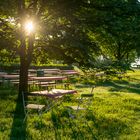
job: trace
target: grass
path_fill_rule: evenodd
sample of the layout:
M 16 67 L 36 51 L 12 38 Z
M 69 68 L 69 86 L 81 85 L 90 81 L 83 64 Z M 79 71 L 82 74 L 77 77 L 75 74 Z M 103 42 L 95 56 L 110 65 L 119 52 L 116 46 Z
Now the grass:
M 138 70 L 127 74 L 131 77 L 128 79 L 124 79 L 120 80 L 116 79 L 102 82 L 98 82 L 96 87 L 94 91 L 94 98 L 91 109 L 92 110 L 85 115 L 81 114 L 85 117 L 79 117 L 79 119 L 71 119 L 68 117 L 67 110 L 62 106 L 57 106 L 47 113 L 43 113 L 42 120 L 41 122 L 40 118 L 35 113 L 28 117 L 25 123 L 23 124 L 24 115 L 22 109 L 21 103 L 17 101 L 18 96 L 16 90 L 12 90 L 6 87 L 1 86 L 0 91 L 0 140 L 54 140 L 71 140 L 76 139 L 83 140 L 87 139 L 88 140 L 95 139 L 99 140 L 101 139 L 106 140 L 110 139 L 121 140 L 140 140 L 140 80 L 140 71 Z M 74 97 L 69 97 L 69 96 L 65 98 L 63 105 L 67 105 L 76 104 Z M 89 93 L 91 88 L 85 87 L 77 87 L 78 93 Z

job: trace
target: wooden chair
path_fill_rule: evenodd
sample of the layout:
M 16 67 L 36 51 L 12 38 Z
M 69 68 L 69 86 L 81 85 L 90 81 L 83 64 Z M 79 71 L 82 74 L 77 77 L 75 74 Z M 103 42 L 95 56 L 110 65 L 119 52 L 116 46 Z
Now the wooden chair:
M 81 94 L 80 98 L 77 99 L 76 97 L 76 99 L 78 103 L 76 106 L 64 106 L 66 110 L 68 117 L 68 122 L 71 127 L 71 128 L 74 133 L 74 129 L 75 127 L 78 128 L 79 132 L 78 135 L 82 136 L 83 138 L 84 136 L 81 130 L 81 125 L 85 127 L 86 130 L 87 128 L 89 133 L 90 131 L 94 138 L 94 136 L 93 131 L 91 127 L 90 126 L 90 125 L 87 120 L 88 116 L 87 118 L 88 115 L 92 115 L 92 111 L 91 107 L 93 100 L 94 95 L 93 93 L 94 85 L 91 89 L 91 92 L 88 94 Z M 80 126 L 78 125 L 81 124 Z
M 81 94 L 80 98 L 77 98 L 78 102 L 78 105 L 74 106 L 64 106 L 67 108 L 68 112 L 70 118 L 76 118 L 78 114 L 78 112 L 83 110 L 87 112 L 89 110 L 92 103 L 93 99 L 94 96 L 93 91 L 95 87 L 96 86 L 92 86 L 91 88 L 91 92 L 88 94 Z
M 22 92 L 22 97 L 23 105 L 24 109 L 25 117 L 23 122 L 25 122 L 25 121 L 27 117 L 27 116 L 31 110 L 36 110 L 40 118 L 42 116 L 42 112 L 45 107 L 45 105 L 38 104 L 27 101 L 25 101 L 25 94 L 27 94 L 29 93 L 26 93 Z M 28 95 L 26 95 L 26 96 L 27 96 Z

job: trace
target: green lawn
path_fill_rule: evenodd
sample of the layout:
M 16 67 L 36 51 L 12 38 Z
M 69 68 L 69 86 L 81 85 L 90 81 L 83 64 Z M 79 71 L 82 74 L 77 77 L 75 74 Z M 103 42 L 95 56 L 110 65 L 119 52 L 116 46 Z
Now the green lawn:
M 6 87 L 1 87 L 0 90 L 0 140 L 25 140 L 23 139 L 32 140 L 49 140 L 60 139 L 64 140 L 79 139 L 79 140 L 86 139 L 86 140 L 99 139 L 108 140 L 106 139 L 127 140 L 136 140 L 140 139 L 140 77 L 140 71 L 138 70 L 127 74 L 131 77 L 128 79 L 117 80 L 110 81 L 106 81 L 98 83 L 94 91 L 94 99 L 92 105 L 92 110 L 88 114 L 83 117 L 79 119 L 69 119 L 67 114 L 67 110 L 62 106 L 55 107 L 53 110 L 43 114 L 42 121 L 39 118 L 35 113 L 28 117 L 26 122 L 23 125 L 23 115 L 21 103 L 17 102 L 17 91 L 11 89 Z M 73 97 L 67 97 L 64 101 L 63 105 L 77 104 Z M 79 94 L 86 93 L 90 92 L 90 88 L 84 87 L 76 87 Z

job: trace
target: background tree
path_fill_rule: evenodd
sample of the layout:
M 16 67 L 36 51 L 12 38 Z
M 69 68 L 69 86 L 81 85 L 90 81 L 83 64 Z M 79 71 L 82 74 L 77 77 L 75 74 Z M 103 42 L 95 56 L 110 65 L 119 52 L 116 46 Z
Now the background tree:
M 97 12 L 101 19 L 101 23 L 102 23 L 100 27 L 95 29 L 91 27 L 92 31 L 93 29 L 93 33 L 92 35 L 101 47 L 101 54 L 106 58 L 108 58 L 114 61 L 120 62 L 125 61 L 123 62 L 130 60 L 134 56 L 130 53 L 134 54 L 135 50 L 139 50 L 139 37 L 140 25 L 139 27 L 140 21 L 140 15 L 139 17 L 140 10 L 140 6 L 138 2 L 139 1 L 133 0 L 129 1 L 121 0 L 123 1 L 118 1 L 114 0 L 116 1 L 105 1 L 103 2 L 99 1 L 96 3 L 98 8 Z

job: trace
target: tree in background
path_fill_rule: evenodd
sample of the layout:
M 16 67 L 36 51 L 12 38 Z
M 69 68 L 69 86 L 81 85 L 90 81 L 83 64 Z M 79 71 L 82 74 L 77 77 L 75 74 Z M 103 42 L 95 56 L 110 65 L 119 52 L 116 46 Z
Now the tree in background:
M 92 31 L 91 35 L 101 47 L 101 53 L 104 57 L 104 58 L 119 62 L 126 62 L 131 61 L 131 59 L 135 56 L 133 55 L 137 49 L 137 53 L 139 49 L 139 43 L 140 23 L 140 15 L 139 17 L 140 9 L 140 5 L 138 1 L 134 0 L 129 0 L 127 1 L 123 0 L 119 1 L 115 0 L 113 1 L 103 1 L 105 2 L 97 1 L 98 9 L 96 14 L 100 15 L 101 21 L 101 25 L 100 27 L 95 29 L 91 27 Z

